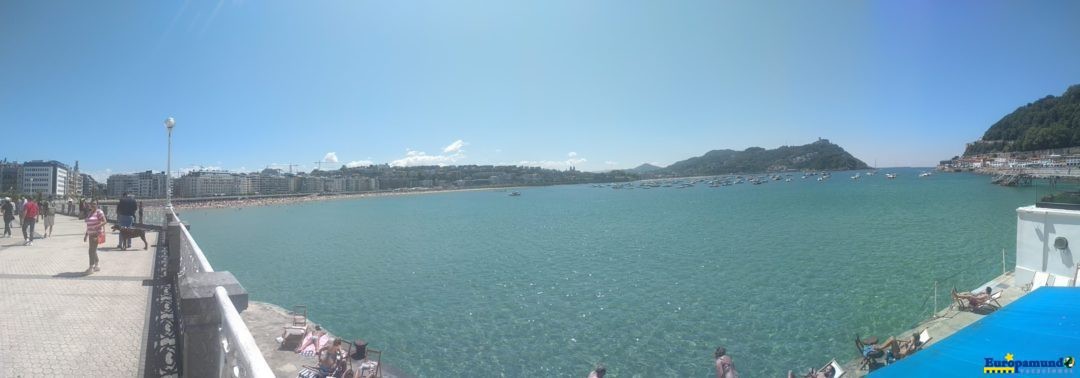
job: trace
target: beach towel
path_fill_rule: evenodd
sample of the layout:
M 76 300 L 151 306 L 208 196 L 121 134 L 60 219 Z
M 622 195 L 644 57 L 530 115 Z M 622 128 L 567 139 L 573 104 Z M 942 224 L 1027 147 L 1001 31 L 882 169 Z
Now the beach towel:
M 317 354 L 318 350 L 329 343 L 330 339 L 329 334 L 323 334 L 317 341 L 317 342 L 309 345 L 302 350 L 301 349 L 300 355 L 307 357 L 313 357 Z

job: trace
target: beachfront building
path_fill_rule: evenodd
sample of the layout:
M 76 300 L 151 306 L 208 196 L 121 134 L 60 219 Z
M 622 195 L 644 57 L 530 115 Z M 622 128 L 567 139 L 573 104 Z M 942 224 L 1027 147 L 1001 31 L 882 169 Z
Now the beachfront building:
M 173 190 L 177 197 L 185 197 L 189 198 L 238 195 L 248 193 L 241 193 L 242 187 L 250 188 L 250 184 L 244 184 L 239 175 L 224 171 L 192 171 L 175 180 Z
M 325 178 L 316 176 L 302 176 L 301 179 L 301 183 L 300 192 L 305 193 L 322 193 L 325 189 Z
M 346 182 L 345 178 L 341 177 L 331 177 L 325 179 L 324 184 L 324 191 L 326 192 L 337 193 L 344 192 L 346 188 Z
M 293 183 L 294 176 L 290 174 L 282 174 L 280 170 L 276 169 L 266 169 L 258 174 L 250 174 L 249 178 L 251 181 L 251 189 L 253 194 L 261 194 L 265 195 L 272 194 L 286 194 L 295 192 L 295 187 Z
M 68 171 L 66 180 L 67 184 L 67 192 L 66 197 L 73 198 L 82 197 L 82 182 L 79 169 L 79 162 L 75 161 L 74 167 Z
M 165 198 L 167 191 L 167 180 L 164 172 L 155 173 L 151 171 L 129 174 L 115 174 L 108 177 L 106 185 L 107 189 L 107 196 L 111 198 L 118 198 L 125 192 L 129 193 L 138 198 Z
M 68 182 L 70 167 L 57 161 L 41 161 L 39 160 L 22 163 L 21 174 L 18 179 L 20 187 L 19 192 L 27 194 L 40 194 L 44 196 L 59 197 L 64 197 L 70 195 L 68 188 Z
M 0 192 L 11 193 L 16 192 L 20 189 L 19 177 L 21 173 L 22 165 L 15 162 L 10 162 L 4 161 L 0 163 Z
M 378 181 L 376 178 L 362 177 L 350 177 L 345 180 L 346 187 L 344 191 L 351 192 L 358 192 L 378 190 Z
M 100 189 L 100 185 L 90 174 L 81 173 L 79 174 L 80 188 L 79 196 L 86 198 L 95 198 L 106 192 Z

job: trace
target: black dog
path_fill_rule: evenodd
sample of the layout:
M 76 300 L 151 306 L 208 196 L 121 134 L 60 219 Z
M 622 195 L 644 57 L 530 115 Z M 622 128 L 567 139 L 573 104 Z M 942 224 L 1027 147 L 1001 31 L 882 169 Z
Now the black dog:
M 148 245 L 147 241 L 145 237 L 145 230 L 136 228 L 122 228 L 118 225 L 113 225 L 112 228 L 113 231 L 119 231 L 121 240 L 127 240 L 132 239 L 136 237 L 140 238 L 144 243 L 144 250 L 148 249 Z M 120 245 L 124 246 L 120 249 L 126 250 L 126 245 L 122 244 Z

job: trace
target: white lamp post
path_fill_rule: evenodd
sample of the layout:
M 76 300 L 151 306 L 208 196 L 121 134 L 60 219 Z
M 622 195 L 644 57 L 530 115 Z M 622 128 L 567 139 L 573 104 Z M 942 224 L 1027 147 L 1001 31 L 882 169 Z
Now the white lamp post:
M 166 210 L 171 212 L 172 208 L 171 197 L 171 148 L 171 132 L 175 125 L 175 119 L 169 116 L 164 122 L 165 127 L 167 128 L 168 138 L 168 151 L 166 175 L 166 193 L 167 199 L 166 206 Z

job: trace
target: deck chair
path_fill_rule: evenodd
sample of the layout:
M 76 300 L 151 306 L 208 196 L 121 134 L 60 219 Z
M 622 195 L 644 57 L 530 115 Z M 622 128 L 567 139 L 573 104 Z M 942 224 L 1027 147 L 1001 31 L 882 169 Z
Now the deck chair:
M 302 366 L 297 376 L 299 378 L 355 378 L 350 359 L 352 343 L 342 342 L 342 351 L 335 360 L 334 366 L 327 371 L 322 370 L 316 366 Z
M 296 305 L 289 313 L 290 320 L 283 328 L 280 345 L 281 348 L 294 348 L 298 347 L 300 342 L 307 331 L 308 324 L 307 319 L 307 309 L 305 305 Z
M 1072 279 L 1068 277 L 1055 275 L 1051 275 L 1053 280 L 1053 284 L 1047 286 L 1062 287 L 1069 287 L 1073 286 Z
M 926 329 L 925 329 L 920 333 L 918 338 L 919 342 L 919 346 L 917 350 L 920 350 L 928 344 L 932 339 L 932 337 L 929 332 L 928 328 Z
M 998 292 L 993 292 L 990 297 L 990 301 L 998 308 L 1001 308 L 1002 306 L 998 301 L 998 300 L 1002 295 L 1002 291 L 996 291 Z
M 358 363 L 354 369 L 355 373 L 354 378 L 382 378 L 381 369 L 381 351 L 369 348 L 366 351 L 366 357 Z
M 841 378 L 845 373 L 844 369 L 841 366 L 834 358 L 831 361 L 818 370 L 820 372 L 831 366 L 834 372 L 831 378 Z
M 869 371 L 872 371 L 878 363 L 877 359 L 884 356 L 883 352 L 875 350 L 866 353 L 867 347 L 872 347 L 877 341 L 876 337 L 864 342 L 856 333 L 855 338 L 855 344 L 858 353 L 862 358 L 858 367 L 861 371 L 864 367 Z
M 1045 272 L 1035 272 L 1033 280 L 1031 284 L 1030 292 L 1044 286 L 1047 285 L 1048 281 L 1050 277 L 1049 273 Z
M 995 300 L 1001 296 L 1000 291 L 996 294 L 992 293 L 989 298 L 976 301 L 976 303 L 972 303 L 973 299 L 969 297 L 962 296 L 954 287 L 951 292 L 952 297 L 959 310 L 964 311 L 973 311 L 983 307 L 991 303 L 995 304 L 997 309 L 1002 306 Z

